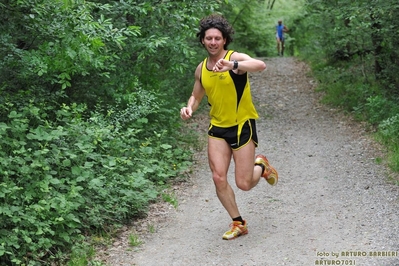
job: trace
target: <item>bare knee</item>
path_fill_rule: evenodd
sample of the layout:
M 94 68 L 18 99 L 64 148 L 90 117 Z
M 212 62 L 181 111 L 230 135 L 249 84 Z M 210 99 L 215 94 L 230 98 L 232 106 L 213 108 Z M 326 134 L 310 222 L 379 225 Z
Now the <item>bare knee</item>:
M 213 173 L 213 180 L 215 185 L 217 189 L 222 190 L 226 187 L 228 183 L 227 182 L 227 176 L 223 176 L 215 173 Z
M 252 189 L 253 186 L 249 180 L 242 178 L 243 179 L 236 180 L 236 184 L 238 188 L 244 191 L 248 191 Z

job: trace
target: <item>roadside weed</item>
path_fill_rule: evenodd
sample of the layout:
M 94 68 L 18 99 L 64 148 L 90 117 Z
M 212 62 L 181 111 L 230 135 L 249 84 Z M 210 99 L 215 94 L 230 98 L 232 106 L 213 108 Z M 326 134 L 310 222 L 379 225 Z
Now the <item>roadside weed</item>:
M 136 234 L 130 234 L 129 237 L 129 244 L 131 247 L 135 247 L 139 246 L 143 243 Z

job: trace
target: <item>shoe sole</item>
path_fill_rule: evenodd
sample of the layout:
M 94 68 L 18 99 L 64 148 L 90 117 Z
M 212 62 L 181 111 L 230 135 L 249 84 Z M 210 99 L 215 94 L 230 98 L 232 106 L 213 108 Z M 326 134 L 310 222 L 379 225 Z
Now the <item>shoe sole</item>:
M 269 165 L 269 166 L 271 170 L 271 174 L 270 174 L 268 179 L 265 178 L 265 179 L 270 185 L 275 186 L 278 182 L 278 174 L 276 170 L 273 166 Z
M 265 163 L 261 163 L 263 166 L 269 168 L 270 173 L 267 178 L 262 175 L 262 176 L 266 181 L 268 183 L 273 186 L 277 185 L 278 181 L 278 175 L 277 171 L 274 167 L 270 165 L 269 161 L 265 156 L 261 155 L 257 155 L 255 161 L 256 164 L 256 159 L 260 159 Z
M 262 176 L 270 185 L 275 186 L 278 182 L 278 173 L 276 169 L 272 166 L 270 164 L 268 160 L 265 156 L 258 155 L 256 159 L 258 159 L 258 158 L 265 162 L 263 165 L 268 168 L 270 169 L 270 171 L 269 178 L 267 178 L 262 175 Z M 255 161 L 256 163 L 256 160 Z

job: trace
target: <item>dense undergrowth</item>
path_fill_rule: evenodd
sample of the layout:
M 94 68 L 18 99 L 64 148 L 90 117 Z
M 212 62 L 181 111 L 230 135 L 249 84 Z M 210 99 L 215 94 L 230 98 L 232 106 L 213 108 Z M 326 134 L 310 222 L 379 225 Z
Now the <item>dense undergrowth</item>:
M 399 85 L 397 73 L 399 69 L 399 63 L 398 43 L 395 34 L 399 32 L 398 14 L 399 4 L 394 1 L 387 1 L 380 5 L 373 1 L 363 0 L 350 3 L 349 5 L 329 2 L 308 2 L 303 13 L 304 17 L 298 17 L 291 33 L 297 41 L 296 54 L 311 65 L 313 74 L 318 81 L 318 90 L 325 94 L 323 102 L 340 108 L 360 121 L 367 122 L 368 127 L 374 134 L 375 138 L 387 148 L 388 155 L 385 161 L 393 171 L 399 172 Z M 399 180 L 392 179 L 395 183 L 399 184 Z
M 376 140 L 385 146 L 388 152 L 385 161 L 394 172 L 399 172 L 399 100 L 397 95 L 388 93 L 377 81 L 371 78 L 370 82 L 365 82 L 361 71 L 354 61 L 352 66 L 347 64 L 343 67 L 337 65 L 321 66 L 313 65 L 313 72 L 315 76 L 319 80 L 318 90 L 326 93 L 322 102 L 339 108 L 351 115 L 359 121 L 367 122 L 369 131 L 372 132 Z M 399 180 L 394 180 L 395 183 L 399 184 Z
M 155 201 L 170 179 L 177 176 L 187 169 L 191 162 L 192 150 L 185 139 L 181 138 L 181 132 L 177 126 L 172 132 L 176 110 L 162 109 L 158 103 L 158 108 L 145 117 L 127 122 L 128 118 L 124 113 L 111 113 L 104 115 L 94 111 L 89 118 L 83 118 L 86 111 L 84 105 L 65 105 L 57 111 L 55 121 L 45 120 L 46 112 L 32 104 L 19 110 L 9 107 L 7 118 L 0 123 L 0 166 L 2 178 L 0 195 L 2 224 L 0 254 L 5 264 L 8 257 L 13 264 L 25 264 L 24 260 L 32 263 L 57 258 L 71 242 L 83 240 L 83 236 L 94 230 L 104 230 L 108 227 L 124 224 L 144 213 L 151 202 Z M 152 120 L 152 116 L 167 129 L 150 125 L 157 122 Z
M 186 99 L 192 88 L 185 83 L 192 78 L 185 70 L 194 68 L 192 61 L 197 61 L 195 45 L 187 40 L 193 40 L 199 16 L 212 10 L 217 3 L 202 2 L 198 3 L 170 2 L 166 5 L 155 1 L 145 1 L 139 4 L 133 1 L 94 1 L 23 0 L 1 2 L 0 43 L 0 247 L 0 265 L 87 265 L 94 254 L 93 240 L 98 235 L 112 235 L 121 227 L 146 214 L 149 205 L 160 200 L 170 200 L 167 189 L 175 178 L 184 179 L 191 164 L 196 135 L 188 128 L 182 127 L 179 115 L 180 104 Z M 171 14 L 171 18 L 165 19 L 164 14 Z

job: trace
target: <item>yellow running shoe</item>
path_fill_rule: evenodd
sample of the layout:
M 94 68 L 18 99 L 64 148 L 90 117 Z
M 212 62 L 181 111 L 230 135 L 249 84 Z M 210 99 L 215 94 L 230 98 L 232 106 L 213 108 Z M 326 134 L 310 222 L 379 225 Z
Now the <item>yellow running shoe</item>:
M 269 184 L 273 186 L 277 184 L 278 180 L 278 174 L 275 168 L 270 165 L 267 158 L 265 156 L 261 155 L 257 155 L 255 161 L 255 165 L 263 165 L 264 167 L 264 172 L 262 173 L 262 177 L 264 177 Z
M 239 221 L 234 221 L 232 222 L 234 223 L 230 224 L 231 228 L 230 230 L 224 233 L 223 238 L 225 240 L 231 240 L 236 238 L 241 235 L 244 235 L 248 233 L 247 225 L 246 221 L 244 221 L 244 225 Z

